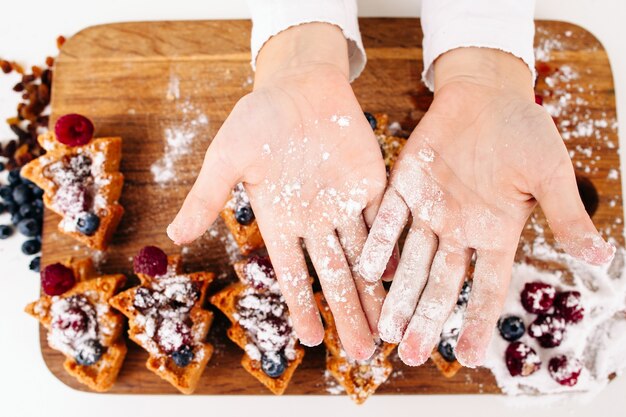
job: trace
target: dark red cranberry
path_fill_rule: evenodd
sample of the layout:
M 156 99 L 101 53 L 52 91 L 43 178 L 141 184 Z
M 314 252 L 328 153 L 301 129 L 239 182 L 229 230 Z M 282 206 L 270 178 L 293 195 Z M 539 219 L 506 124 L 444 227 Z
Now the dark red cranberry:
M 262 257 L 254 256 L 249 259 L 246 276 L 251 286 L 256 289 L 260 290 L 268 288 L 276 278 L 275 272 L 271 263 L 269 257 Z
M 584 309 L 581 303 L 581 294 L 577 291 L 565 291 L 557 294 L 554 302 L 555 312 L 568 323 L 576 323 L 582 320 L 584 316 Z
M 562 355 L 551 358 L 548 365 L 549 372 L 552 378 L 558 383 L 565 386 L 573 386 L 577 384 L 579 376 L 582 370 L 582 362 L 575 358 L 569 358 L 564 355 Z
M 45 294 L 52 296 L 62 294 L 73 287 L 76 281 L 72 270 L 61 263 L 57 263 L 46 266 L 41 273 L 41 285 Z
M 521 376 L 525 377 L 530 375 L 539 370 L 541 363 L 540 359 L 534 350 L 534 349 L 523 343 L 518 341 L 510 344 L 507 348 L 505 354 L 505 359 L 506 365 L 512 377 L 513 376 Z
M 537 94 L 535 94 L 535 103 L 539 105 L 543 105 L 543 97 Z
M 553 304 L 556 292 L 553 286 L 540 282 L 532 282 L 526 284 L 521 294 L 521 302 L 526 311 L 536 314 L 547 313 Z
M 85 145 L 93 138 L 94 130 L 93 124 L 87 117 L 77 114 L 67 114 L 58 119 L 55 126 L 55 133 L 58 141 L 68 146 L 72 147 Z
M 528 328 L 528 332 L 531 337 L 536 338 L 541 346 L 545 348 L 550 348 L 558 346 L 562 343 L 566 330 L 566 325 L 565 321 L 562 317 L 555 315 L 539 315 Z
M 140 250 L 138 254 L 135 256 L 133 264 L 135 273 L 147 275 L 153 277 L 164 275 L 167 271 L 167 267 L 168 263 L 167 256 L 160 248 L 153 246 L 146 246 Z
M 71 329 L 75 334 L 82 334 L 87 328 L 88 318 L 86 314 L 83 310 L 78 307 L 74 306 L 67 309 L 67 310 L 63 316 L 59 318 L 54 326 L 60 329 L 65 330 Z

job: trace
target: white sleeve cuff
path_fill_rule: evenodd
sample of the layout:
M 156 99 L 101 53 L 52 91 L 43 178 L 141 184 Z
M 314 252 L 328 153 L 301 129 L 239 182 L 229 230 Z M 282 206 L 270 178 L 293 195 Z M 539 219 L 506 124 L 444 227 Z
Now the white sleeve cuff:
M 533 42 L 534 36 L 534 22 L 533 17 L 535 0 L 423 0 L 421 20 L 424 35 L 423 44 L 423 52 L 424 70 L 422 74 L 423 83 L 432 91 L 434 87 L 433 62 L 441 55 L 450 50 L 461 47 L 481 47 L 497 49 L 510 53 L 524 61 L 528 66 L 535 79 L 535 72 Z
M 364 69 L 366 61 L 366 57 L 358 25 L 356 0 L 248 0 L 253 24 L 251 37 L 252 67 L 255 69 L 257 55 L 264 44 L 271 38 L 284 30 L 297 25 L 314 22 L 323 22 L 333 24 L 339 27 L 348 41 L 348 47 L 350 70 L 350 81 L 356 79 Z

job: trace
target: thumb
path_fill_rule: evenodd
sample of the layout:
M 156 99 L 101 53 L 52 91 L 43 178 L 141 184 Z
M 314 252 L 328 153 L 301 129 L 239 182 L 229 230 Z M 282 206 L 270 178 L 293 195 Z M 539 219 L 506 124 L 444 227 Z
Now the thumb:
M 552 177 L 542 184 L 538 192 L 533 194 L 538 201 L 546 217 L 557 242 L 567 253 L 588 263 L 598 265 L 606 263 L 612 260 L 616 249 L 613 245 L 605 241 L 597 230 L 588 214 L 580 197 L 573 168 L 568 158 L 567 163 L 562 163 Z
M 194 184 L 185 199 L 177 215 L 167 229 L 168 237 L 178 245 L 191 242 L 201 236 L 213 223 L 223 208 L 230 195 L 232 189 L 240 180 L 241 174 L 225 155 L 227 143 L 234 143 L 231 139 L 234 135 L 228 119 L 220 129 L 206 152 L 202 167 Z

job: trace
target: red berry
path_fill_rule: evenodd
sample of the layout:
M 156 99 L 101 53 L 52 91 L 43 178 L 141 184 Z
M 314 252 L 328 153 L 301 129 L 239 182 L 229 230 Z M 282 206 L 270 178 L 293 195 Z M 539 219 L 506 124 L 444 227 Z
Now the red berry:
M 569 358 L 564 355 L 562 355 L 551 358 L 548 365 L 549 372 L 552 378 L 561 385 L 568 386 L 573 386 L 577 384 L 579 376 L 582 370 L 582 362 L 575 358 Z
M 513 376 L 528 376 L 539 370 L 541 364 L 541 360 L 532 348 L 521 342 L 517 341 L 510 344 L 505 353 L 505 357 L 506 365 L 512 377 Z
M 269 289 L 276 280 L 276 275 L 270 260 L 269 257 L 252 256 L 249 260 L 246 269 L 246 276 L 250 285 L 257 290 Z
M 539 95 L 535 94 L 535 103 L 539 105 L 543 105 L 543 97 Z
M 153 246 L 146 246 L 140 250 L 134 259 L 133 265 L 135 273 L 147 275 L 153 277 L 164 275 L 167 271 L 168 261 L 167 256 L 160 248 Z
M 550 348 L 558 346 L 561 344 L 565 335 L 566 327 L 565 321 L 562 317 L 555 315 L 539 315 L 528 328 L 528 332 L 531 337 L 536 338 L 541 346 L 545 348 Z
M 526 311 L 536 314 L 547 313 L 552 306 L 554 301 L 556 291 L 551 285 L 540 282 L 532 282 L 526 284 L 521 294 L 521 302 Z
M 576 323 L 582 320 L 584 316 L 584 309 L 581 303 L 581 294 L 577 291 L 568 291 L 564 292 L 561 292 L 557 294 L 554 302 L 555 312 L 560 316 L 568 323 Z
M 77 114 L 67 114 L 58 119 L 55 126 L 55 133 L 58 141 L 70 147 L 86 145 L 93 138 L 94 130 L 93 124 L 87 117 Z
M 53 296 L 62 294 L 73 287 L 76 281 L 72 270 L 61 263 L 57 263 L 46 266 L 41 273 L 41 285 L 45 294 Z

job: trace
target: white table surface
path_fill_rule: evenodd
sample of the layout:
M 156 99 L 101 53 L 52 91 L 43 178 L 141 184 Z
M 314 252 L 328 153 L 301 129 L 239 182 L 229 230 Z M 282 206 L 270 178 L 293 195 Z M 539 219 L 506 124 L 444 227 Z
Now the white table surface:
M 557 407 L 537 404 L 519 408 L 500 396 L 374 396 L 359 408 L 344 396 L 287 396 L 283 397 L 227 396 L 130 396 L 90 394 L 74 391 L 61 383 L 47 370 L 39 351 L 38 328 L 36 321 L 21 312 L 27 303 L 37 298 L 39 289 L 38 275 L 27 270 L 28 259 L 18 251 L 24 237 L 15 236 L 0 243 L 0 416 L 121 416 L 152 417 L 181 415 L 200 416 L 338 416 L 352 415 L 425 416 L 530 416 L 626 416 L 626 376 L 621 376 L 590 403 L 583 405 L 570 401 Z M 207 0 L 110 0 L 106 1 L 48 0 L 3 0 L 0 9 L 0 57 L 30 64 L 40 64 L 45 56 L 56 53 L 55 39 L 60 33 L 68 37 L 77 31 L 91 25 L 120 21 L 242 18 L 249 17 L 244 0 L 215 1 Z M 537 0 L 537 19 L 565 20 L 578 24 L 595 34 L 608 52 L 612 67 L 618 104 L 618 120 L 623 121 L 626 116 L 626 48 L 622 45 L 626 35 L 626 3 L 622 0 Z M 419 16 L 419 0 L 359 0 L 360 16 Z M 0 75 L 0 120 L 13 115 L 16 101 L 10 90 L 15 78 Z M 4 122 L 0 126 L 0 138 L 12 137 Z M 0 224 L 8 223 L 7 214 L 0 216 Z

